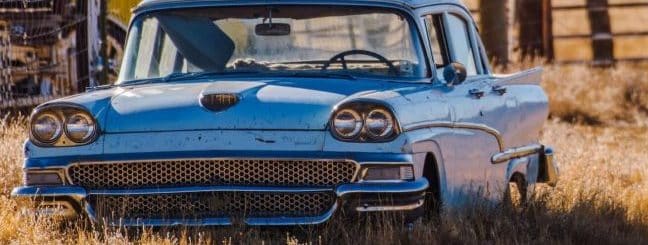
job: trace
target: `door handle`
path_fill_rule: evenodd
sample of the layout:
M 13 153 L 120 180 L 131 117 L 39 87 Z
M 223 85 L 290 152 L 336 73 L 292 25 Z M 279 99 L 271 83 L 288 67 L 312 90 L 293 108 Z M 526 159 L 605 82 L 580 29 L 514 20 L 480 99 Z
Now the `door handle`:
M 482 98 L 483 96 L 484 98 L 485 92 L 483 90 L 477 89 L 472 89 L 468 91 L 470 92 L 468 93 L 472 96 L 473 96 L 478 99 Z
M 499 85 L 496 85 L 492 87 L 492 91 L 500 95 L 500 96 L 506 94 L 507 92 L 507 88 L 504 87 Z

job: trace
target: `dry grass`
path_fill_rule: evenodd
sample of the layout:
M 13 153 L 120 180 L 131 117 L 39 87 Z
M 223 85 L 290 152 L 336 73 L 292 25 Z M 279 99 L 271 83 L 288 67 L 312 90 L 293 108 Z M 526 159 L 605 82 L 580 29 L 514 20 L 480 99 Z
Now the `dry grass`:
M 610 69 L 594 69 L 583 66 L 551 66 L 547 68 L 543 85 L 549 93 L 551 100 L 551 112 L 553 116 L 558 117 L 570 122 L 593 124 L 648 126 L 648 67 L 644 66 L 619 65 L 618 67 Z
M 610 70 L 598 70 L 585 67 L 549 67 L 544 82 L 552 100 L 552 118 L 545 128 L 542 141 L 558 149 L 557 158 L 562 174 L 561 183 L 554 189 L 539 187 L 536 195 L 527 207 L 519 210 L 491 206 L 478 202 L 459 210 L 447 210 L 440 221 L 429 221 L 417 226 L 411 231 L 380 218 L 342 225 L 335 223 L 313 230 L 262 230 L 247 228 L 234 228 L 207 230 L 193 230 L 123 231 L 72 226 L 63 229 L 55 222 L 21 214 L 19 204 L 8 198 L 11 188 L 21 183 L 20 167 L 22 156 L 22 145 L 26 132 L 21 120 L 0 126 L 0 244 L 15 243 L 25 244 L 58 243 L 99 243 L 113 244 L 136 243 L 146 244 L 241 243 L 351 243 L 355 244 L 482 243 L 516 244 L 521 243 L 608 243 L 639 244 L 648 242 L 648 131 L 646 124 L 648 105 L 648 83 L 644 69 L 623 66 Z

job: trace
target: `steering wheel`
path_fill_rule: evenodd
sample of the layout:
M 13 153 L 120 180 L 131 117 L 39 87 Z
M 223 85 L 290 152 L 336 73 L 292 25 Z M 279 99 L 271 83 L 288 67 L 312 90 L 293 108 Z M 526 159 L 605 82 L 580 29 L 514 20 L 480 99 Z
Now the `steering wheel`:
M 372 57 L 384 63 L 388 66 L 389 70 L 389 74 L 398 75 L 399 71 L 396 68 L 388 59 L 381 55 L 377 53 L 371 51 L 363 50 L 348 50 L 350 51 L 345 51 L 338 54 L 334 56 L 322 66 L 322 71 L 327 71 L 330 65 L 339 61 L 341 63 L 344 70 L 348 70 L 347 62 L 345 59 L 346 56 L 355 55 L 363 55 Z

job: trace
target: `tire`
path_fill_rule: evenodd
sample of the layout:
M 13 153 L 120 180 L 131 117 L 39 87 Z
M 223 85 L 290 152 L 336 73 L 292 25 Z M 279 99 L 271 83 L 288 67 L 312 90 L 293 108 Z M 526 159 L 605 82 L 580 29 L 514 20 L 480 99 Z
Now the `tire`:
M 425 192 L 424 203 L 422 206 L 410 211 L 405 213 L 405 223 L 415 223 L 421 220 L 427 221 L 438 220 L 440 216 L 441 209 L 441 205 L 438 199 L 438 193 L 431 188 L 430 188 Z
M 515 209 L 519 209 L 527 205 L 528 199 L 528 185 L 525 179 L 522 175 L 517 174 L 514 175 L 509 183 L 508 187 L 504 196 L 504 205 Z

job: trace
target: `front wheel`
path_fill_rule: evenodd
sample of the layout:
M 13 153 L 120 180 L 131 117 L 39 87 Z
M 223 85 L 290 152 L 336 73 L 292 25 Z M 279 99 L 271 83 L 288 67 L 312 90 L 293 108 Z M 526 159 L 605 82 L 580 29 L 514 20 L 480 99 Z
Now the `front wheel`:
M 424 201 L 423 205 L 413 210 L 407 212 L 405 216 L 405 220 L 408 224 L 417 222 L 421 220 L 427 221 L 438 220 L 440 216 L 441 208 L 441 203 L 439 200 L 438 193 L 430 188 L 425 194 Z
M 513 208 L 518 209 L 523 207 L 527 204 L 528 190 L 528 185 L 524 177 L 520 175 L 514 175 L 509 184 L 504 196 L 504 205 Z

